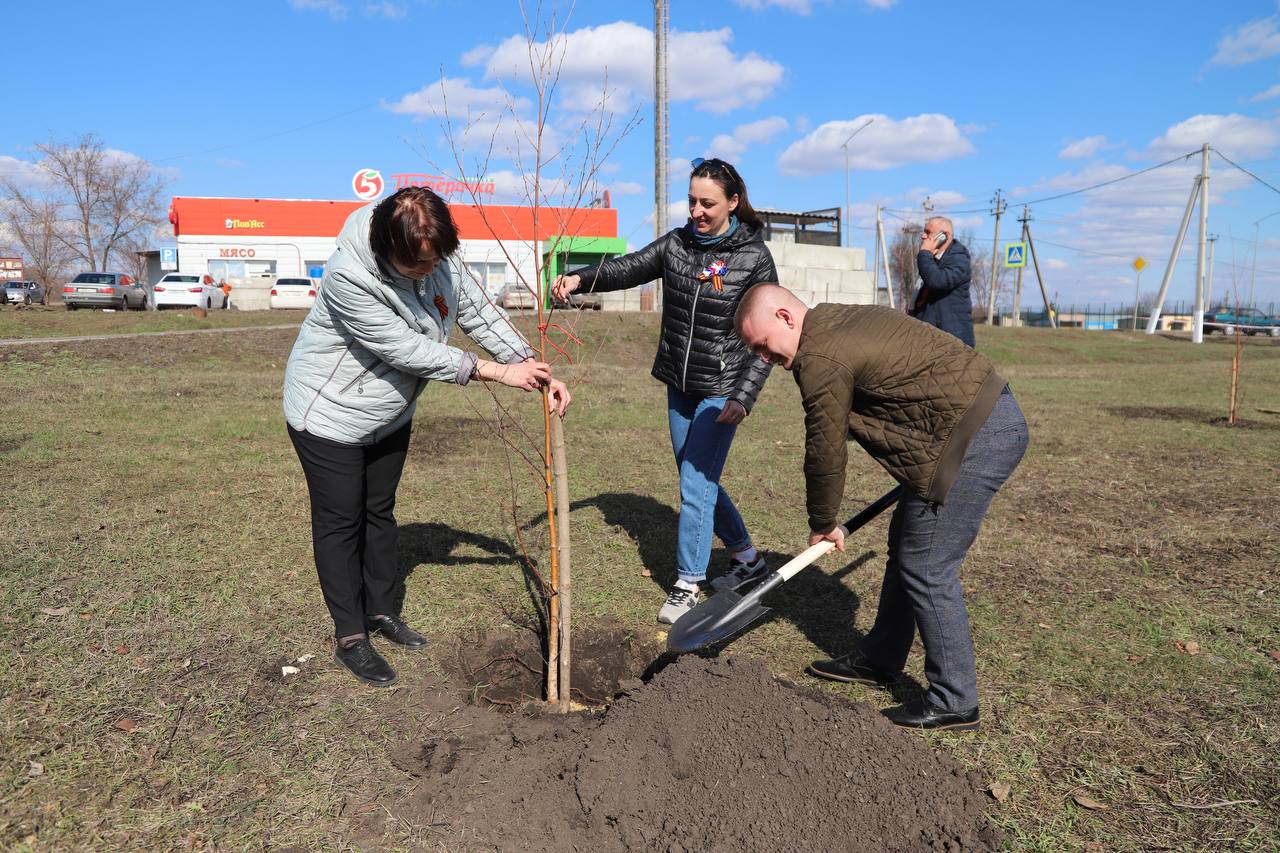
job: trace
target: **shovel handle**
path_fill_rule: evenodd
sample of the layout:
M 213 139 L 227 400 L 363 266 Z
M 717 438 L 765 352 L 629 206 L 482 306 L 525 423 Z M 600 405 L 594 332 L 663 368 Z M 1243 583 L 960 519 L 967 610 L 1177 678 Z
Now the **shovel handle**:
M 846 535 L 862 527 L 879 515 L 886 509 L 896 503 L 904 492 L 904 487 L 899 485 L 862 510 L 840 527 Z M 800 571 L 834 549 L 835 543 L 825 540 L 811 546 L 778 569 L 777 573 L 784 582 Z

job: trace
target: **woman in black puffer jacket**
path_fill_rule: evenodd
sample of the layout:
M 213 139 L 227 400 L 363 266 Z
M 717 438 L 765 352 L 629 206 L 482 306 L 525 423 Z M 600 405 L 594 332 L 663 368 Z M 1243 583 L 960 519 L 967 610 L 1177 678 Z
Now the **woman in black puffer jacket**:
M 663 313 L 660 340 L 651 375 L 668 386 L 668 408 L 672 443 L 680 478 L 681 498 L 677 550 L 678 580 L 659 612 L 658 621 L 670 624 L 698 603 L 701 584 L 705 581 L 714 533 L 732 554 L 726 582 L 734 586 L 767 571 L 731 498 L 718 483 L 738 424 L 750 411 L 769 374 L 770 366 L 750 352 L 734 330 L 734 314 L 743 295 L 754 284 L 778 281 L 774 262 L 761 237 L 762 224 L 748 200 L 746 184 L 733 166 L 719 159 L 695 160 L 689 187 L 690 219 L 685 226 L 673 230 L 641 250 L 556 279 L 553 294 L 563 301 L 573 291 L 603 292 L 627 289 L 661 278 L 663 285 Z

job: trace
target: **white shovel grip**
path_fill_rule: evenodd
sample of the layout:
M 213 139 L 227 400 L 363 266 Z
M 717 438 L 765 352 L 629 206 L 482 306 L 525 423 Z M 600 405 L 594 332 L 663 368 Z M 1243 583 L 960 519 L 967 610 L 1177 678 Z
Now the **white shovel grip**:
M 801 570 L 829 552 L 835 547 L 835 543 L 825 540 L 811 546 L 778 569 L 777 573 L 785 582 Z

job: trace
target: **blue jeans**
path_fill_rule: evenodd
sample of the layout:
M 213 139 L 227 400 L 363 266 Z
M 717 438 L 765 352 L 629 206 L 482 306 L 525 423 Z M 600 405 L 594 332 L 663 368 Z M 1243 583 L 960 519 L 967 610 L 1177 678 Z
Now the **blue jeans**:
M 934 505 L 908 492 L 899 502 L 890 525 L 887 561 L 876 620 L 859 651 L 876 668 L 893 674 L 903 669 L 916 632 L 920 634 L 925 653 L 925 673 L 929 682 L 927 698 L 931 704 L 951 712 L 965 712 L 979 706 L 973 643 L 959 573 L 964 557 L 975 539 L 994 496 L 1017 467 L 1028 445 L 1027 424 L 1012 394 L 1006 391 L 969 445 L 955 481 L 942 505 Z
M 693 397 L 668 386 L 669 423 L 673 450 L 679 473 L 681 500 L 678 527 L 677 560 L 678 577 L 683 581 L 697 583 L 705 580 L 711 553 L 713 532 L 731 551 L 742 551 L 751 546 L 750 537 L 736 507 L 719 482 L 736 430 L 736 425 L 715 423 L 726 402 L 726 397 Z

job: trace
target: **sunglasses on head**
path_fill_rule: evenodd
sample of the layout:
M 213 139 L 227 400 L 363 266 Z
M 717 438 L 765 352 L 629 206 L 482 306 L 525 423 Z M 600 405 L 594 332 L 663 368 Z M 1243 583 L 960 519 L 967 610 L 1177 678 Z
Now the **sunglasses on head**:
M 692 171 L 695 172 L 705 166 L 719 171 L 729 178 L 730 181 L 737 186 L 741 186 L 741 181 L 732 165 L 718 158 L 705 158 L 699 157 L 691 160 Z

